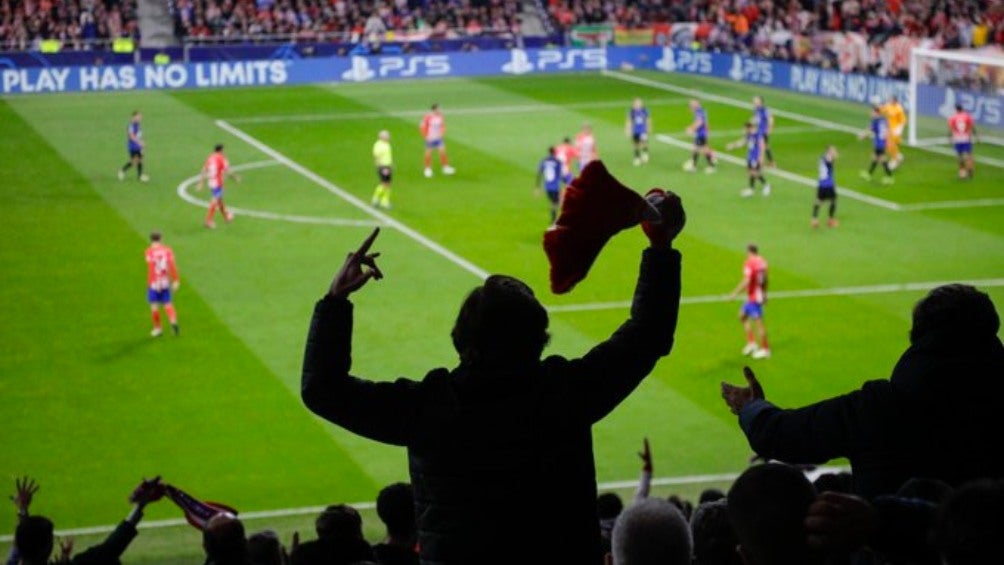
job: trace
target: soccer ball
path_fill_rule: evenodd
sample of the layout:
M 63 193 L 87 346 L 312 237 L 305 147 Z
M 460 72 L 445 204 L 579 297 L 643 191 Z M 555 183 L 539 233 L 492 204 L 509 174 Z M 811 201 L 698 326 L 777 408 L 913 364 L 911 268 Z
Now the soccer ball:
M 880 105 L 882 100 L 881 101 L 881 97 L 877 95 L 873 95 L 870 100 L 871 104 L 874 105 Z

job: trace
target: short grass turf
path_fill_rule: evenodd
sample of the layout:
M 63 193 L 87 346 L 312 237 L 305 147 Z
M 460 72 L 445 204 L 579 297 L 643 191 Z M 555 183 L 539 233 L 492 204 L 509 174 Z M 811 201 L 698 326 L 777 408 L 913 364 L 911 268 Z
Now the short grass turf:
M 641 192 L 658 185 L 682 194 L 689 222 L 677 245 L 684 254 L 684 297 L 709 299 L 683 305 L 675 349 L 631 397 L 593 430 L 600 481 L 624 481 L 638 476 L 637 445 L 651 439 L 659 477 L 741 472 L 750 451 L 718 393 L 719 381 L 741 379 L 743 334 L 736 316 L 739 303 L 718 300 L 738 283 L 746 242 L 756 241 L 771 265 L 771 292 L 819 290 L 822 296 L 772 299 L 766 309 L 774 357 L 754 363 L 769 397 L 783 405 L 804 404 L 886 376 L 906 344 L 910 308 L 925 290 L 865 293 L 858 286 L 977 280 L 999 306 L 1004 300 L 1003 170 L 980 164 L 974 181 L 958 182 L 953 158 L 909 147 L 891 188 L 857 178 L 869 160 L 870 144 L 846 132 L 779 116 L 771 142 L 779 169 L 810 180 L 827 143 L 841 150 L 836 173 L 841 188 L 901 206 L 953 202 L 953 206 L 899 212 L 844 195 L 839 199 L 839 229 L 808 227 L 814 189 L 766 169 L 774 191 L 770 197 L 740 198 L 745 169 L 723 160 L 714 174 L 682 172 L 689 121 L 687 100 L 697 91 L 735 102 L 706 101 L 716 151 L 740 135 L 750 97 L 762 93 L 771 108 L 864 130 L 868 108 L 696 77 L 636 72 L 647 84 L 593 74 L 225 90 L 12 97 L 0 100 L 3 165 L 0 262 L 4 323 L 0 329 L 0 393 L 4 398 L 0 479 L 30 474 L 43 484 L 33 509 L 67 529 L 115 523 L 128 511 L 127 495 L 140 478 L 158 475 L 200 497 L 227 502 L 243 512 L 372 501 L 380 486 L 407 478 L 405 451 L 359 438 L 315 418 L 298 401 L 299 370 L 310 311 L 343 258 L 381 218 L 339 195 L 367 203 L 377 180 L 369 151 L 379 129 L 390 130 L 395 154 L 393 209 L 386 214 L 407 231 L 385 226 L 377 244 L 386 278 L 357 294 L 354 373 L 375 379 L 419 378 L 431 367 L 456 363 L 448 335 L 459 304 L 484 271 L 523 277 L 550 306 L 604 305 L 600 310 L 552 312 L 552 353 L 580 355 L 624 320 L 644 238 L 636 229 L 612 239 L 585 281 L 565 296 L 550 295 L 540 237 L 548 222 L 546 201 L 533 193 L 536 164 L 549 146 L 591 122 L 602 158 L 616 177 Z M 155 228 L 176 251 L 183 282 L 176 299 L 183 335 L 150 339 L 142 252 Z M 224 142 L 231 164 L 244 167 L 243 182 L 227 186 L 228 203 L 247 212 L 212 232 L 201 227 L 205 210 L 181 198 L 207 199 L 192 186 L 203 160 L 216 142 Z M 137 563 L 190 562 L 198 553 L 198 535 L 183 527 L 146 530 L 126 558 Z M 431 102 L 441 103 L 447 118 L 449 155 L 457 175 L 423 178 L 418 120 Z M 633 168 L 623 121 L 635 95 L 651 109 L 656 132 L 649 165 Z M 134 108 L 143 111 L 149 184 L 115 179 L 125 157 L 125 123 Z M 310 517 L 254 521 L 254 527 L 309 530 Z M 178 510 L 166 502 L 149 507 L 148 521 L 179 517 Z M 379 521 L 367 514 L 367 534 L 379 537 Z M 0 531 L 11 532 L 13 511 L 0 516 Z M 978 145 L 977 152 L 1000 158 L 1001 149 Z

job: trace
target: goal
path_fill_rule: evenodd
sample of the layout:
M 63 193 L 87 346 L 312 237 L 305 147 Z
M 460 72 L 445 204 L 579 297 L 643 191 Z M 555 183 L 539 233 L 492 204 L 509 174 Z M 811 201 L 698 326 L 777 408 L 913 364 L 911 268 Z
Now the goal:
M 916 48 L 911 51 L 909 82 L 908 142 L 910 146 L 948 144 L 947 118 L 954 114 L 956 105 L 960 105 L 973 116 L 980 142 L 1004 145 L 1004 59 L 1004 52 L 997 48 L 958 50 L 940 50 Z

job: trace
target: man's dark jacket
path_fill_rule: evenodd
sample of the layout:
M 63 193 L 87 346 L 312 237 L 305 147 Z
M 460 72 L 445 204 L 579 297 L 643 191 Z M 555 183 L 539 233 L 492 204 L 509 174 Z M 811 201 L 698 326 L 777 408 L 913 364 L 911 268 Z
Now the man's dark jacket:
M 302 379 L 302 400 L 313 412 L 350 431 L 381 442 L 408 447 L 411 480 L 415 493 L 422 563 L 431 564 L 558 563 L 575 565 L 601 563 L 591 427 L 624 400 L 672 347 L 680 295 L 680 253 L 669 248 L 644 250 L 630 317 L 610 338 L 576 360 L 553 355 L 520 371 L 475 370 L 463 364 L 452 370 L 441 368 L 430 371 L 422 381 L 373 382 L 349 376 L 353 309 L 348 300 L 326 297 L 317 303 L 307 342 Z
M 1000 411 L 1001 387 L 1004 382 L 1004 348 L 996 335 L 973 336 L 963 331 L 938 330 L 920 336 L 900 358 L 888 380 L 867 381 L 861 389 L 799 409 L 783 410 L 762 399 L 749 403 L 740 413 L 740 423 L 754 451 L 762 457 L 793 463 L 819 464 L 841 456 L 850 459 L 856 490 L 865 497 L 893 493 L 907 480 L 914 477 L 939 479 L 954 485 L 982 477 L 1004 477 L 1004 459 L 1000 452 L 1000 442 L 1004 434 L 1004 414 Z

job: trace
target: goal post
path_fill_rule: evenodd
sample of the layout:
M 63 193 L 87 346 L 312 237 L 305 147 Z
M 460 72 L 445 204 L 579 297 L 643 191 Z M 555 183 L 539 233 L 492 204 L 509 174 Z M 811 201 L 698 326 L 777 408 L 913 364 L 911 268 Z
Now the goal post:
M 911 51 L 908 93 L 908 142 L 909 146 L 948 144 L 947 118 L 954 114 L 956 105 L 960 105 L 973 116 L 980 142 L 1004 145 L 1004 52 L 996 48 L 959 50 L 944 50 L 915 48 Z

